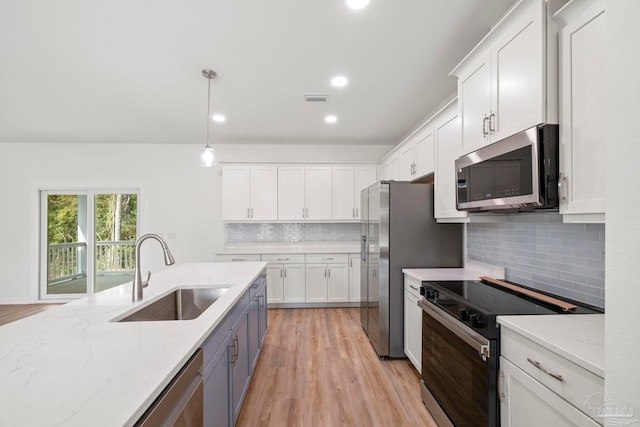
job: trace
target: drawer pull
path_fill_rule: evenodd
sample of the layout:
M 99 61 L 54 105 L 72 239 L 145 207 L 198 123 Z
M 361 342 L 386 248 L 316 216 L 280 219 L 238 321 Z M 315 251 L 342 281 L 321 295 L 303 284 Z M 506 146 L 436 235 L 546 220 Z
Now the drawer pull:
M 409 285 L 410 288 L 416 291 L 419 291 L 419 289 L 411 285 Z
M 323 261 L 334 260 L 334 257 L 327 257 L 322 259 Z
M 235 262 L 241 261 L 245 261 L 245 258 L 232 258 L 232 261 Z
M 277 258 L 278 261 L 286 261 L 290 260 L 290 258 Z
M 550 372 L 543 368 L 540 363 L 529 358 L 526 360 L 538 369 L 547 374 L 553 378 L 561 382 L 563 382 L 563 378 L 561 375 Z

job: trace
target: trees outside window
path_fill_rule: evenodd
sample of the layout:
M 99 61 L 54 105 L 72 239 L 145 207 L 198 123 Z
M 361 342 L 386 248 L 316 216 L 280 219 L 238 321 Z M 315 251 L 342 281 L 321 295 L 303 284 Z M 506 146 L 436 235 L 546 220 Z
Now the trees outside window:
M 41 238 L 41 283 L 40 290 L 41 298 L 69 298 L 93 293 L 131 281 L 135 264 L 135 254 L 134 247 L 137 233 L 138 203 L 138 191 L 65 191 L 43 190 L 41 194 L 41 236 L 47 239 Z

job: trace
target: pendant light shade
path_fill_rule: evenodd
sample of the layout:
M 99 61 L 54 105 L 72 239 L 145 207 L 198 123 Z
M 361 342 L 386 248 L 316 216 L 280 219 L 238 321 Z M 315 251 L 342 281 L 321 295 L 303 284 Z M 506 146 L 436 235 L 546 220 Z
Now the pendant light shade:
M 215 162 L 215 150 L 209 146 L 209 130 L 211 118 L 210 113 L 210 104 L 211 92 L 210 88 L 211 84 L 211 80 L 217 78 L 217 74 L 215 71 L 206 69 L 202 71 L 202 75 L 208 79 L 208 87 L 207 110 L 207 129 L 206 144 L 204 149 L 201 155 L 201 162 L 204 167 L 212 167 Z

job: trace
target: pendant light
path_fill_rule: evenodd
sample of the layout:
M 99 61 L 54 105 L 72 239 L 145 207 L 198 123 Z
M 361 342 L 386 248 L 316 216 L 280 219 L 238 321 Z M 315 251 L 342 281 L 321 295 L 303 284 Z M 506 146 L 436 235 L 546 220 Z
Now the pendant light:
M 211 80 L 217 78 L 217 73 L 212 70 L 204 69 L 206 70 L 202 70 L 202 75 L 208 79 L 207 123 L 207 128 L 206 145 L 201 155 L 201 162 L 204 167 L 212 167 L 214 163 L 215 159 L 215 150 L 209 146 L 209 130 L 211 118 L 210 115 L 210 101 L 211 89 L 210 91 Z

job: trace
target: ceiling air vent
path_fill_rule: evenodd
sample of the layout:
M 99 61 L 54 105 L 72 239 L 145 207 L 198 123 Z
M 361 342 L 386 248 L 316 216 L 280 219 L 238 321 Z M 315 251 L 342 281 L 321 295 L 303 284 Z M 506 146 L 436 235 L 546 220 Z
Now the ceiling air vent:
M 329 98 L 329 94 L 317 94 L 307 93 L 303 95 L 306 102 L 327 102 Z

